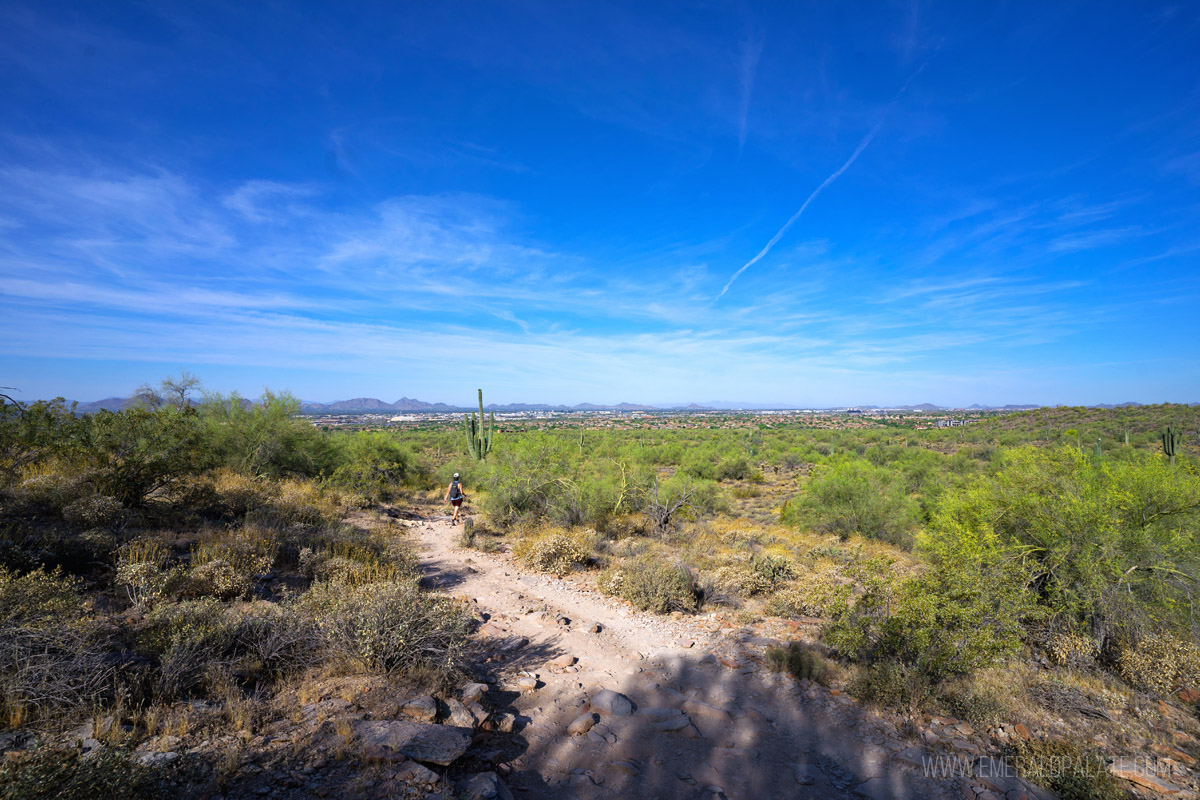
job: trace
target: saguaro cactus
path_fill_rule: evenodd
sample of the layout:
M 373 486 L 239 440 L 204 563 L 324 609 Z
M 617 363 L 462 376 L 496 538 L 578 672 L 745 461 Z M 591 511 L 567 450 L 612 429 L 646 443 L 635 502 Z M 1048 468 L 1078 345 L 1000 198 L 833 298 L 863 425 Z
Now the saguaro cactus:
M 1181 433 L 1177 433 L 1172 425 L 1168 425 L 1167 430 L 1162 435 L 1163 451 L 1169 458 L 1172 468 L 1175 464 L 1175 458 L 1179 447 L 1182 443 L 1183 437 Z
M 482 396 L 482 389 L 478 389 L 478 420 L 473 412 L 470 416 L 464 414 L 464 430 L 466 434 L 469 454 L 477 460 L 483 460 L 492 449 L 495 426 L 494 412 L 489 414 L 489 424 L 485 435 L 483 428 L 484 410 Z

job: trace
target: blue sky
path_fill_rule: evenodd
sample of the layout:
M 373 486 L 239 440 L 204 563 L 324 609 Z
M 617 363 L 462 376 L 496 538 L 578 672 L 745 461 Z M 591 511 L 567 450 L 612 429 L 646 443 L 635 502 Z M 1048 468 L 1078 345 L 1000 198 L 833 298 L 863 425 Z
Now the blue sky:
M 188 368 L 216 391 L 286 389 L 313 401 L 362 396 L 468 403 L 479 386 L 491 402 L 674 402 L 730 400 L 794 404 L 1200 402 L 1200 9 L 1189 3 L 580 3 L 0 2 L 0 382 L 27 398 L 99 399 Z

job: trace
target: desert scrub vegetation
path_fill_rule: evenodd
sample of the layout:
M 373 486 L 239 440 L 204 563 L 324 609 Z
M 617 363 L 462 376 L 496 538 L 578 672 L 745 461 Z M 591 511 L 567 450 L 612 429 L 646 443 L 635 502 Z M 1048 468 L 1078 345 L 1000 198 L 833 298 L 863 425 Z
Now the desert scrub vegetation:
M 0 764 L 0 800 L 91 800 L 98 797 L 119 797 L 131 800 L 149 800 L 160 795 L 152 771 L 138 763 L 127 749 L 112 748 L 85 756 L 77 748 L 44 748 L 28 753 L 20 753 Z
M 798 679 L 806 679 L 827 686 L 836 673 L 836 666 L 815 647 L 799 642 L 791 642 L 784 646 L 771 646 L 765 652 L 767 667 L 775 672 L 785 672 Z
M 423 676 L 442 681 L 452 677 L 461 666 L 465 657 L 470 618 L 459 601 L 430 595 L 420 590 L 414 576 L 407 580 L 373 583 L 350 588 L 335 584 L 317 584 L 304 595 L 301 605 L 316 616 L 331 653 L 348 663 L 369 671 Z
M 588 566 L 595 556 L 595 544 L 599 535 L 580 529 L 569 530 L 551 527 L 533 530 L 519 537 L 511 550 L 515 556 L 531 568 L 561 576 L 575 570 Z
M 1194 459 L 1200 409 L 1165 407 L 1107 412 L 1062 409 L 998 417 L 951 430 L 921 429 L 929 418 L 871 422 L 832 415 L 764 421 L 758 414 L 604 421 L 604 430 L 504 427 L 486 460 L 465 467 L 475 517 L 463 543 L 491 550 L 507 545 L 530 567 L 560 574 L 594 564 L 601 589 L 653 613 L 710 611 L 745 622 L 761 614 L 819 617 L 820 642 L 811 647 L 859 696 L 888 706 L 950 713 L 985 724 L 1011 714 L 1045 721 L 1064 703 L 1100 703 L 1110 692 L 1136 704 L 1194 684 L 1200 483 Z M 195 404 L 148 399 L 140 409 L 76 416 L 63 402 L 0 406 L 0 560 L 7 581 L 48 582 L 81 627 L 51 630 L 49 615 L 16 615 L 4 623 L 47 653 L 61 653 L 75 636 L 73 651 L 100 657 L 94 677 L 80 682 L 75 665 L 4 684 L 4 713 L 12 725 L 119 707 L 153 715 L 166 702 L 209 698 L 231 710 L 316 674 L 374 672 L 405 681 L 442 681 L 460 665 L 467 639 L 461 606 L 420 592 L 398 525 L 365 521 L 370 504 L 435 504 L 464 458 L 461 427 L 425 423 L 402 430 L 335 432 L 316 430 L 289 395 L 268 393 L 256 401 L 212 394 Z M 1173 469 L 1161 451 L 1159 426 L 1169 421 L 1186 434 Z M 1026 677 L 1018 668 L 1032 659 L 1068 681 L 1066 689 Z M 775 655 L 779 668 L 813 678 L 806 655 Z M 1017 688 L 1010 708 L 1000 695 L 1007 679 Z M 71 674 L 64 688 L 31 690 Z
M 469 642 L 469 617 L 459 602 L 426 593 L 418 585 L 415 560 L 399 524 L 361 509 L 428 489 L 432 470 L 426 456 L 388 432 L 371 436 L 324 433 L 294 414 L 299 406 L 290 396 L 267 393 L 255 403 L 211 395 L 199 404 L 161 402 L 151 397 L 124 411 L 76 415 L 63 402 L 0 406 L 0 728 L 25 728 L 50 745 L 3 761 L 5 797 L 92 797 L 97 787 L 137 798 L 149 773 L 119 749 L 157 734 L 185 735 L 187 724 L 176 719 L 194 703 L 216 711 L 205 736 L 252 736 L 275 697 L 329 676 L 370 674 L 388 677 L 397 687 L 439 684 L 457 675 Z M 100 755 L 54 750 L 55 737 L 73 724 L 105 720 Z
M 863 459 L 847 459 L 818 470 L 812 477 L 802 501 L 789 505 L 782 518 L 786 522 L 835 533 L 844 540 L 855 534 L 884 541 L 900 547 L 911 547 L 913 531 L 918 520 L 918 505 L 909 497 L 906 485 L 892 471 Z
M 1016 743 L 1012 749 L 1013 760 L 1022 776 L 1051 789 L 1064 800 L 1119 800 L 1128 796 L 1116 779 L 1108 770 L 1106 761 L 1093 745 L 1067 739 L 1035 739 Z
M 645 555 L 628 561 L 602 575 L 598 583 L 600 589 L 606 593 L 623 599 L 640 609 L 657 613 L 681 612 L 694 613 L 703 605 L 704 594 L 693 572 L 685 565 L 650 555 Z
M 1132 686 L 1160 695 L 1166 695 L 1178 689 L 1200 686 L 1200 645 L 1171 634 L 1150 634 L 1145 636 L 1135 645 L 1127 646 L 1121 650 L 1118 660 L 1118 671 Z
M 108 687 L 113 670 L 106 659 L 107 649 L 103 630 L 92 615 L 89 601 L 82 595 L 80 584 L 56 570 L 52 572 L 37 570 L 20 575 L 0 566 L 0 722 L 12 727 L 65 710 L 82 708 L 98 700 Z

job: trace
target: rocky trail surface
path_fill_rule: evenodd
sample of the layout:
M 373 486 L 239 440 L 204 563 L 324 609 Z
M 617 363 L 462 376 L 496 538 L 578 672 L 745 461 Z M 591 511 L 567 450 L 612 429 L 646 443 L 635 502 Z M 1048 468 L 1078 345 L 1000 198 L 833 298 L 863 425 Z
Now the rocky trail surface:
M 718 798 L 762 800 L 777 798 L 1046 798 L 1054 795 L 979 762 L 980 749 L 969 740 L 971 731 L 946 730 L 938 748 L 918 747 L 900 735 L 892 722 L 863 709 L 843 693 L 767 670 L 761 652 L 775 642 L 743 629 L 729 629 L 711 617 L 663 617 L 643 613 L 598 592 L 580 579 L 560 579 L 526 570 L 507 555 L 459 547 L 461 529 L 445 517 L 419 517 L 408 522 L 429 588 L 470 599 L 485 622 L 480 629 L 492 662 L 484 665 L 491 683 L 485 700 L 498 718 L 507 720 L 488 744 L 510 790 L 516 798 Z M 928 759 L 937 756 L 943 773 L 931 776 Z

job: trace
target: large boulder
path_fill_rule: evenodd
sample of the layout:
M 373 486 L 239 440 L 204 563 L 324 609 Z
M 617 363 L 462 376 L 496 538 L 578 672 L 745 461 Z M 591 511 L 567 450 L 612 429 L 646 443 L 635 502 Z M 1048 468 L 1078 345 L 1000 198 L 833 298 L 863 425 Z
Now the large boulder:
M 405 721 L 360 720 L 354 723 L 354 731 L 361 744 L 363 757 L 395 761 L 399 755 L 419 761 L 447 766 L 464 754 L 471 744 L 473 731 L 469 728 Z

